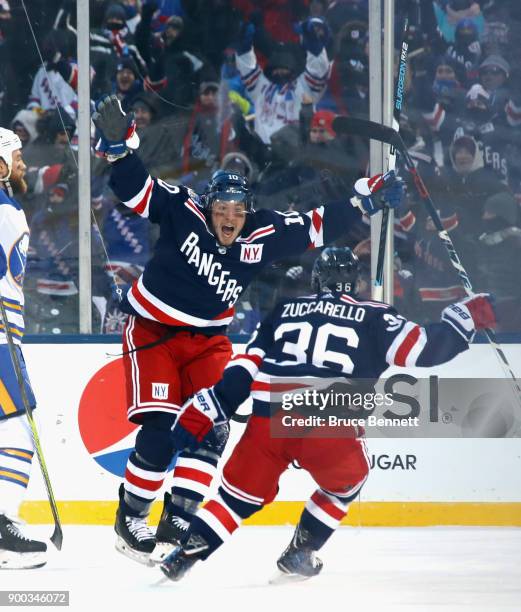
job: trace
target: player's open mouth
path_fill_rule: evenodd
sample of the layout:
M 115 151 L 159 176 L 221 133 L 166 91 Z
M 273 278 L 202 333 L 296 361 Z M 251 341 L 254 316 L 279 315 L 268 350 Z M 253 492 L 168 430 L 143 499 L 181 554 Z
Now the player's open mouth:
M 223 234 L 225 237 L 232 237 L 235 231 L 235 227 L 230 225 L 223 225 L 221 228 L 221 230 Z

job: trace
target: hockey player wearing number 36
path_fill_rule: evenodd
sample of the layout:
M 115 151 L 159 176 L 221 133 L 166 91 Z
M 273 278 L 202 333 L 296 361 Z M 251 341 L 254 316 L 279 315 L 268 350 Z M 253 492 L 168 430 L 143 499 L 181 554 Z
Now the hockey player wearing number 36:
M 279 378 L 294 379 L 304 376 L 317 378 L 378 379 L 389 365 L 429 367 L 447 362 L 467 348 L 477 330 L 495 325 L 494 313 L 487 295 L 480 294 L 444 308 L 440 322 L 422 327 L 405 319 L 392 307 L 384 303 L 360 300 L 357 296 L 359 277 L 358 259 L 348 248 L 326 248 L 316 260 L 312 273 L 313 295 L 284 301 L 259 325 L 243 354 L 236 355 L 227 366 L 220 382 L 208 389 L 202 389 L 182 407 L 171 434 L 176 448 L 196 448 L 211 436 L 214 427 L 226 422 L 250 393 L 253 399 L 253 413 L 242 436 L 225 465 L 217 495 L 205 503 L 192 520 L 184 542 L 171 553 L 161 565 L 162 572 L 174 581 L 181 579 L 196 561 L 208 558 L 239 526 L 241 522 L 271 502 L 277 493 L 279 477 L 294 460 L 313 477 L 318 487 L 306 504 L 290 544 L 277 561 L 281 579 L 312 577 L 322 570 L 322 562 L 314 555 L 327 541 L 346 514 L 350 503 L 357 497 L 368 475 L 369 466 L 362 432 L 356 427 L 342 427 L 342 437 L 320 437 L 320 428 L 302 428 L 296 435 L 285 437 L 283 412 L 270 405 L 270 388 Z
M 218 170 L 202 196 L 183 186 L 173 186 L 149 175 L 139 158 L 131 149 L 138 146 L 133 116 L 124 114 L 117 97 L 108 95 L 98 103 L 93 118 L 100 137 L 96 150 L 111 162 L 111 187 L 119 199 L 138 214 L 159 225 L 160 235 L 153 257 L 147 264 L 143 274 L 128 291 L 121 306 L 130 316 L 124 332 L 124 361 L 129 419 L 141 425 L 134 450 L 128 460 L 115 526 L 118 550 L 145 564 L 161 560 L 181 538 L 198 506 L 206 494 L 228 436 L 227 422 L 216 429 L 218 439 L 209 441 L 193 452 L 183 450 L 174 467 L 172 495 L 166 494 L 164 509 L 155 537 L 146 522 L 151 505 L 162 485 L 175 450 L 170 435 L 170 430 L 184 402 L 198 390 L 213 385 L 220 379 L 231 354 L 231 345 L 224 333 L 234 314 L 234 305 L 254 277 L 267 265 L 277 259 L 305 252 L 309 248 L 320 247 L 340 237 L 359 214 L 357 207 L 371 215 L 385 203 L 394 208 L 399 204 L 403 185 L 392 173 L 358 181 L 353 194 L 346 194 L 345 201 L 328 203 L 304 215 L 255 209 L 246 178 Z
M 0 319 L 0 569 L 21 569 L 39 567 L 46 563 L 46 543 L 29 539 L 19 529 L 18 511 L 28 485 L 34 449 L 30 426 L 27 420 L 21 390 L 18 384 L 14 365 L 11 359 L 5 329 L 3 315 Z M 0 294 L 7 318 L 7 324 L 21 368 L 28 400 L 35 408 L 35 401 L 22 354 L 21 341 L 24 331 L 23 307 L 24 303 L 23 283 L 29 239 L 29 230 L 25 214 L 15 196 L 24 194 L 27 189 L 24 177 L 26 169 L 22 156 L 22 145 L 18 136 L 10 130 L 0 127 Z

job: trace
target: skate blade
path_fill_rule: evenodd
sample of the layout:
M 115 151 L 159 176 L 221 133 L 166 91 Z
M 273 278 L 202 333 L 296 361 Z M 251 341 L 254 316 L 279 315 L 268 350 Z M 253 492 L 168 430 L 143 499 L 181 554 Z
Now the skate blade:
M 26 553 L 19 553 L 12 551 L 4 551 L 0 551 L 0 569 L 33 569 L 41 567 L 46 564 L 47 560 L 44 552 Z
M 152 564 L 157 565 L 161 564 L 166 558 L 175 548 L 179 546 L 179 543 L 156 542 L 156 545 L 149 558 Z
M 130 559 L 149 567 L 153 567 L 154 563 L 150 559 L 150 553 L 147 553 L 136 551 L 128 547 L 125 542 L 122 538 L 118 536 L 115 546 L 116 550 Z
M 150 585 L 153 587 L 160 587 L 166 584 L 170 584 L 173 582 L 165 575 L 164 575 L 155 582 Z
M 269 580 L 269 585 L 279 585 L 291 583 L 296 583 L 305 581 L 310 579 L 312 576 L 304 576 L 300 574 L 289 574 L 278 570 L 276 574 Z

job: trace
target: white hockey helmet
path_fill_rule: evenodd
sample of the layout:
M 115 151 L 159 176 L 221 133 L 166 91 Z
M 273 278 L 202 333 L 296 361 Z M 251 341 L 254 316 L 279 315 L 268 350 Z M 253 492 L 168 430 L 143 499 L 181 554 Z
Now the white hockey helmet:
M 12 157 L 14 152 L 22 148 L 22 144 L 20 139 L 17 134 L 10 130 L 5 128 L 0 128 L 0 158 L 2 158 L 8 167 L 8 173 L 6 177 L 0 178 L 0 181 L 8 181 L 10 177 L 12 168 Z

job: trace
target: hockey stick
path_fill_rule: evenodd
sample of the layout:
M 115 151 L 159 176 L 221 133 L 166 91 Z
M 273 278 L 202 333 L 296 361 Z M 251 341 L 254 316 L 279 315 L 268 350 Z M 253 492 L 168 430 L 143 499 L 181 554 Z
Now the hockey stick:
M 372 139 L 392 145 L 399 151 L 400 140 L 398 132 L 391 127 L 387 126 L 368 120 L 353 117 L 343 116 L 337 116 L 333 121 L 333 128 L 336 133 L 351 135 L 358 135 L 368 139 Z
M 25 383 L 10 329 L 2 295 L 0 292 L 0 313 L 6 337 L 11 360 L 15 371 L 16 376 L 28 422 L 30 427 L 34 445 L 40 466 L 46 489 L 49 502 L 54 520 L 54 530 L 50 540 L 59 551 L 62 548 L 63 534 L 56 503 L 52 489 L 49 476 L 34 419 L 33 412 L 28 399 L 25 387 Z
M 405 18 L 403 33 L 398 74 L 393 107 L 393 129 L 399 133 L 399 125 L 404 93 L 405 78 L 407 66 L 408 48 L 406 37 L 408 26 L 408 17 Z M 376 274 L 374 290 L 376 300 L 383 301 L 383 285 L 385 250 L 388 230 L 389 210 L 388 206 L 384 205 L 382 212 Z M 396 147 L 391 145 L 388 162 L 388 171 L 394 170 L 396 163 Z
M 474 296 L 474 291 L 470 279 L 460 260 L 453 243 L 448 233 L 444 228 L 431 197 L 414 163 L 400 134 L 391 128 L 379 124 L 375 122 L 347 117 L 337 117 L 333 122 L 333 129 L 338 133 L 356 134 L 394 145 L 403 158 L 407 169 L 413 177 L 414 183 L 419 195 L 425 204 L 428 212 L 436 228 L 439 237 L 446 249 L 452 265 L 456 271 L 468 296 Z M 486 328 L 485 334 L 489 342 L 495 351 L 501 366 L 507 378 L 511 378 L 516 391 L 516 398 L 521 407 L 521 388 L 504 353 L 497 339 L 494 331 Z

